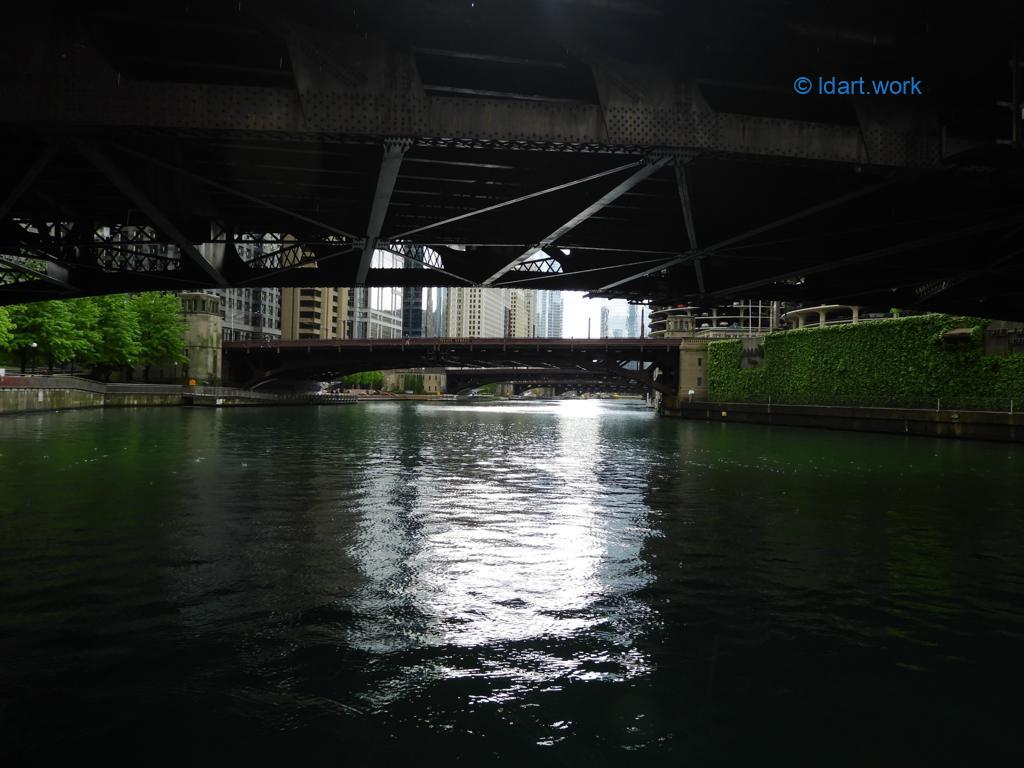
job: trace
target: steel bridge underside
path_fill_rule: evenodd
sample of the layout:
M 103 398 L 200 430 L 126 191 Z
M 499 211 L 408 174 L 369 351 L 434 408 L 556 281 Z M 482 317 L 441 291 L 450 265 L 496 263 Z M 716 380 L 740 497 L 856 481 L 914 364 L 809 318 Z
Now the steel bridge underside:
M 94 2 L 73 8 L 43 0 L 0 11 L 10 42 L 0 58 L 0 303 L 142 290 L 277 286 L 505 286 L 582 291 L 639 301 L 716 303 L 739 298 L 897 306 L 1024 320 L 1024 194 L 1020 172 L 1020 94 L 1014 91 L 1012 31 L 1022 10 L 1010 1 L 971 11 L 969 35 L 962 14 L 937 5 L 860 3 L 856 10 L 812 2 L 682 3 L 654 0 L 541 0 L 516 3 L 413 2 L 171 3 Z M 922 97 L 798 97 L 791 88 L 795 75 L 921 79 Z M 382 268 L 373 255 L 384 250 L 402 254 L 401 268 Z
M 631 381 L 671 394 L 675 393 L 679 359 L 679 340 L 625 339 L 584 340 L 544 338 L 458 339 L 373 339 L 255 342 L 225 342 L 223 350 L 223 368 L 225 379 L 234 385 L 251 386 L 271 380 L 332 381 L 345 375 L 365 371 L 416 368 L 486 368 L 501 369 L 544 368 L 554 372 L 572 370 L 582 375 L 619 378 L 624 381 Z

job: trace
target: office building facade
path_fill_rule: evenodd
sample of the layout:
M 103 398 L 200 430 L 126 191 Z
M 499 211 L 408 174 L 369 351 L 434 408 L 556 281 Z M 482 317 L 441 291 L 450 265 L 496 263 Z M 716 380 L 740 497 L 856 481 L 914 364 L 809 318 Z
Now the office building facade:
M 508 336 L 520 338 L 537 337 L 537 329 L 536 292 L 525 289 L 508 289 L 507 299 L 509 316 L 508 327 Z
M 536 292 L 535 302 L 537 318 L 536 329 L 538 337 L 553 338 L 560 338 L 563 334 L 563 297 L 560 291 L 541 290 Z
M 297 288 L 281 288 L 281 338 L 290 340 L 305 339 L 341 339 L 350 337 L 347 323 L 349 296 L 349 289 L 344 287 L 331 287 Z
M 508 335 L 510 318 L 507 290 L 500 288 L 466 287 L 448 288 L 445 317 L 446 335 L 454 337 L 473 337 L 500 338 Z

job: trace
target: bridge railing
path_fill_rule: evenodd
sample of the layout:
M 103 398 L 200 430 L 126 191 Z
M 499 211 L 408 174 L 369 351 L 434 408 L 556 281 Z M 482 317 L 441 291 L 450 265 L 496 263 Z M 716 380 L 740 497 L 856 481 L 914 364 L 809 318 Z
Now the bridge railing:
M 0 375 L 0 388 L 25 389 L 68 389 L 84 391 L 100 394 L 104 394 L 108 391 L 106 383 L 74 376 L 38 375 L 20 375 Z
M 315 403 L 347 403 L 359 401 L 356 396 L 337 393 L 305 392 L 293 393 L 271 393 L 231 387 L 203 386 L 184 388 L 182 393 L 192 397 L 230 399 L 279 403 L 294 403 L 298 402 Z
M 396 349 L 455 346 L 478 347 L 547 347 L 563 349 L 583 348 L 587 349 L 665 347 L 678 346 L 682 339 L 641 337 L 615 338 L 478 337 L 429 337 L 417 338 L 373 339 L 369 338 L 250 341 L 228 341 L 223 344 L 224 349 L 259 350 L 287 349 L 352 348 L 374 347 Z

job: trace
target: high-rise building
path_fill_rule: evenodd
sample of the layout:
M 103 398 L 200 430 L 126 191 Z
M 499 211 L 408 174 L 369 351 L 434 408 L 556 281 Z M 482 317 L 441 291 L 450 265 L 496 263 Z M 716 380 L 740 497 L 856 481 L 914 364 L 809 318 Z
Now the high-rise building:
M 650 338 L 683 337 L 707 338 L 760 335 L 779 329 L 782 321 L 781 312 L 787 305 L 774 301 L 743 300 L 719 305 L 695 306 L 680 304 L 672 307 L 655 305 L 651 307 L 649 329 Z
M 401 304 L 402 310 L 401 335 L 407 338 L 420 338 L 426 336 L 426 321 L 427 317 L 424 305 L 425 295 L 425 289 L 420 287 L 403 287 Z
M 443 287 L 426 288 L 425 329 L 425 336 L 430 337 L 443 337 L 449 335 L 446 322 L 448 295 L 448 288 Z
M 536 292 L 525 289 L 508 289 L 509 328 L 508 335 L 519 338 L 535 337 L 537 332 Z
M 281 336 L 285 339 L 337 339 L 348 338 L 347 318 L 349 289 L 344 287 L 328 287 L 298 288 L 293 287 L 281 289 Z
M 414 286 L 403 287 L 401 305 L 402 313 L 401 336 L 408 338 L 420 338 L 426 336 L 426 317 L 425 302 L 427 289 Z M 399 248 L 407 255 L 404 259 L 404 268 L 409 269 L 425 269 L 424 258 L 427 249 L 423 246 L 414 246 L 410 245 Z
M 632 304 L 627 305 L 622 300 L 609 300 L 600 307 L 600 337 L 605 338 L 633 338 L 643 336 L 641 326 L 642 308 Z
M 454 287 L 448 289 L 445 317 L 446 335 L 454 337 L 476 337 L 499 338 L 508 335 L 510 316 L 506 288 Z
M 626 325 L 626 336 L 633 338 L 641 336 L 641 308 L 636 304 L 630 303 L 627 308 Z
M 348 316 L 350 338 L 400 338 L 402 334 L 402 326 L 403 288 L 397 287 L 362 286 L 353 288 L 349 291 Z M 372 268 L 402 268 L 405 260 L 404 256 L 387 251 L 377 250 L 373 255 L 371 264 Z
M 618 307 L 609 308 L 609 315 L 607 327 L 607 337 L 612 338 L 623 338 L 628 336 L 627 318 L 625 311 Z
M 221 298 L 222 333 L 224 340 L 267 340 L 281 337 L 281 288 L 233 288 L 231 289 L 209 289 L 208 292 Z
M 232 288 L 228 289 L 208 289 L 203 292 L 219 296 L 221 300 L 222 336 L 224 340 L 268 340 L 281 337 L 281 288 Z M 249 261 L 261 255 L 269 248 L 273 247 L 258 241 L 242 241 L 235 244 L 236 250 L 243 261 Z
M 543 290 L 538 292 L 535 301 L 537 310 L 537 337 L 560 338 L 563 332 L 563 297 L 560 291 Z

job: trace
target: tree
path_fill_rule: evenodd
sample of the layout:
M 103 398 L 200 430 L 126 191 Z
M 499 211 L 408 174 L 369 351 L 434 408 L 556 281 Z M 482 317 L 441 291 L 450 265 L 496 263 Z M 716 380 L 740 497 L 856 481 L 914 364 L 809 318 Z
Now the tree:
M 61 301 L 48 301 L 13 306 L 7 309 L 14 326 L 10 347 L 21 354 L 23 370 L 30 356 L 34 365 L 37 354 L 42 356 L 51 364 L 69 362 L 83 349 L 83 338 L 76 328 L 69 303 Z
M 378 390 L 383 387 L 384 375 L 381 371 L 368 371 L 347 375 L 341 378 L 341 382 L 351 387 L 366 389 L 373 389 Z
M 138 317 L 132 298 L 125 295 L 110 295 L 88 299 L 81 299 L 74 302 L 80 306 L 75 315 L 84 343 L 80 359 L 93 365 L 97 373 L 108 379 L 111 370 L 119 368 L 130 368 L 138 362 L 141 350 L 141 331 Z
M 186 324 L 183 318 L 180 298 L 176 294 L 149 292 L 134 295 L 131 299 L 131 304 L 134 309 L 140 331 L 138 361 L 144 368 L 144 375 L 148 379 L 150 366 L 163 363 L 187 363 L 185 332 Z
M 68 305 L 73 322 L 73 333 L 75 345 L 74 361 L 92 365 L 98 361 L 98 350 L 100 346 L 101 328 L 101 311 L 96 299 L 90 298 L 83 298 L 62 302 Z
M 13 324 L 11 320 L 8 312 L 5 307 L 0 307 L 0 351 L 11 349 Z

